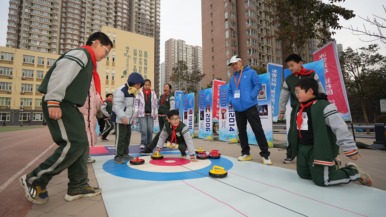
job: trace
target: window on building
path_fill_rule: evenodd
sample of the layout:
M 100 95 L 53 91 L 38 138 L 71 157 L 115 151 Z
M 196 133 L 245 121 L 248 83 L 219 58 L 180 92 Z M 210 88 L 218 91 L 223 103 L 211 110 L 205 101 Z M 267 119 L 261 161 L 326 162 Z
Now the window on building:
M 32 121 L 43 121 L 43 113 L 41 112 L 34 112 L 32 115 Z
M 0 97 L 0 106 L 10 106 L 11 98 L 9 97 Z
M 35 108 L 37 107 L 41 108 L 39 107 L 42 107 L 42 99 L 41 98 L 37 98 L 36 100 L 35 98 Z
M 44 57 L 38 57 L 38 63 L 36 64 L 40 65 L 44 65 Z
M 12 89 L 12 83 L 10 82 L 0 82 L 0 90 L 7 91 L 11 91 Z
M 24 69 L 22 69 L 22 77 L 25 78 L 33 78 L 34 76 L 34 70 Z
M 3 60 L 9 61 L 13 61 L 14 57 L 14 54 L 13 53 L 1 52 L 1 56 L 0 59 Z
M 32 105 L 32 98 L 21 98 L 20 101 L 20 106 L 22 107 L 26 106 L 31 107 Z
M 10 112 L 0 112 L 0 120 L 3 121 L 10 121 Z
M 21 112 L 19 115 L 19 121 L 30 121 L 31 120 L 30 117 L 30 113 L 28 112 Z
M 42 79 L 44 78 L 44 72 L 39 70 L 37 72 L 37 78 Z
M 35 58 L 34 56 L 27 55 L 23 55 L 23 63 L 32 64 L 34 64 Z
M 47 66 L 51 66 L 55 63 L 56 59 L 48 58 L 47 59 Z
M 0 67 L 0 75 L 11 76 L 13 75 L 13 68 L 7 67 Z
M 33 92 L 33 84 L 29 84 L 23 83 L 21 85 L 21 93 L 29 92 Z

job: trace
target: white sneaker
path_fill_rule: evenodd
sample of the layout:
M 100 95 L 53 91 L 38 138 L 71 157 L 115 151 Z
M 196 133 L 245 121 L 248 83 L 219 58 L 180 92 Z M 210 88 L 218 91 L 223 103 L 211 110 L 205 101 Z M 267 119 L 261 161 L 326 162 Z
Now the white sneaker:
M 94 158 L 88 157 L 87 162 L 88 163 L 94 163 L 96 160 Z
M 239 157 L 238 156 L 238 161 L 251 161 L 252 160 L 252 156 L 250 155 L 243 155 Z
M 270 158 L 268 156 L 267 158 L 263 157 L 262 160 L 263 164 L 266 165 L 272 165 L 272 162 Z
M 141 144 L 140 147 L 140 149 L 144 149 L 145 147 L 145 145 Z

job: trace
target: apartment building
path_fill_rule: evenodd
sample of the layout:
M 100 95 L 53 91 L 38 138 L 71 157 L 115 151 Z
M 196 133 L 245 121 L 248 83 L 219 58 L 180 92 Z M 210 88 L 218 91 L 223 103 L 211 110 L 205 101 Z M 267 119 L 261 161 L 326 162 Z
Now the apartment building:
M 146 36 L 152 37 L 155 45 L 154 58 L 154 69 L 156 74 L 159 75 L 160 43 L 160 0 L 100 0 L 96 1 L 92 0 L 9 0 L 9 14 L 6 46 L 16 48 L 56 54 L 61 54 L 71 49 L 82 45 L 90 34 L 97 31 L 101 31 L 102 26 L 107 26 L 128 31 Z M 154 83 L 159 84 L 158 79 Z
M 174 89 L 176 90 L 181 88 L 177 85 L 181 85 L 183 84 L 172 83 L 174 82 L 170 79 L 173 73 L 173 69 L 177 66 L 178 61 L 184 61 L 187 67 L 187 73 L 191 73 L 195 71 L 200 71 L 202 74 L 202 48 L 199 46 L 187 45 L 184 40 L 176 39 L 170 39 L 165 42 L 165 83 L 170 83 L 174 84 Z M 197 86 L 200 87 L 202 86 Z

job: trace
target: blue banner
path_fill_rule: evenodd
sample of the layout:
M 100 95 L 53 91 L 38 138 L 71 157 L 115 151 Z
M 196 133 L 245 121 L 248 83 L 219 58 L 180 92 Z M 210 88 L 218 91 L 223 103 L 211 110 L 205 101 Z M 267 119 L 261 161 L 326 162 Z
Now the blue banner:
M 219 101 L 220 101 L 219 105 L 220 109 L 219 116 L 219 140 L 224 141 L 226 141 L 232 143 L 237 143 L 238 141 L 237 125 L 236 123 L 235 112 L 232 107 L 229 103 L 227 99 L 227 91 L 229 87 L 229 84 L 224 85 L 220 86 L 219 91 L 220 92 L 219 97 Z
M 265 73 L 260 75 L 259 76 L 262 87 L 262 88 L 257 97 L 258 103 L 259 117 L 260 115 L 261 122 L 269 147 L 273 147 L 273 131 L 272 120 L 271 97 L 271 93 L 270 88 L 271 84 L 270 75 L 269 73 Z M 248 141 L 249 144 L 257 144 L 257 141 L 255 135 L 252 130 L 249 123 L 248 123 L 247 127 Z
M 179 90 L 176 90 L 174 94 L 175 100 L 175 110 L 176 108 L 179 112 L 181 121 L 183 120 L 183 98 L 184 92 Z
M 213 139 L 212 132 L 213 134 L 212 117 L 212 90 L 213 89 L 210 88 L 202 90 L 199 93 L 199 130 L 198 137 L 207 140 L 211 140 Z
M 270 85 L 271 89 L 271 98 L 272 112 L 272 116 L 273 122 L 277 122 L 279 114 L 279 102 L 281 89 L 282 83 L 282 75 L 283 67 L 280 65 L 275 64 L 271 63 L 268 63 L 267 67 L 267 71 L 270 75 L 271 81 Z
M 194 109 L 194 105 L 195 97 L 194 93 L 190 93 L 188 94 L 184 94 L 183 99 L 183 111 L 184 109 L 183 116 L 183 123 L 187 126 L 188 126 L 192 139 L 194 136 L 194 113 L 195 115 Z

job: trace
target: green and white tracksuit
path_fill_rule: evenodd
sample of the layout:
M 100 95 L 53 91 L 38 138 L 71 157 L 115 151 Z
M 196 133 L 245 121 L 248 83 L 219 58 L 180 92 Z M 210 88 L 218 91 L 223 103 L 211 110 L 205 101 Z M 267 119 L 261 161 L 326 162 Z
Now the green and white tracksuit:
M 164 127 L 160 133 L 157 142 L 157 146 L 158 148 L 162 148 L 165 142 L 169 141 L 170 142 L 176 143 L 178 144 L 178 148 L 182 154 L 185 154 L 185 151 L 188 150 L 190 155 L 194 155 L 195 153 L 193 142 L 193 140 L 190 134 L 189 128 L 183 123 L 181 122 L 175 130 L 176 136 L 175 140 L 172 135 L 173 133 L 173 129 L 172 125 L 168 122 L 166 123 L 165 123 Z
M 338 169 L 336 167 L 334 161 L 338 154 L 339 147 L 341 147 L 346 156 L 351 156 L 358 153 L 355 142 L 345 123 L 334 105 L 328 102 L 325 94 L 309 107 L 305 108 L 302 113 L 302 122 L 299 130 L 297 126 L 297 115 L 299 107 L 296 108 L 295 116 L 291 118 L 291 131 L 288 133 L 292 143 L 292 157 L 297 157 L 297 172 L 300 177 L 306 179 L 312 179 L 315 184 L 321 186 L 326 186 L 340 184 L 344 184 L 359 179 L 358 171 L 350 167 L 346 167 Z
M 89 154 L 89 146 L 83 115 L 78 108 L 84 104 L 89 90 L 92 78 L 93 68 L 91 57 L 86 49 L 74 49 L 59 57 L 59 58 L 48 71 L 38 90 L 46 95 L 43 96 L 43 113 L 54 142 L 59 146 L 51 156 L 42 163 L 27 176 L 27 180 L 30 184 L 35 185 L 46 186 L 53 176 L 61 173 L 64 169 L 68 169 L 68 177 L 69 179 L 68 188 L 70 192 L 76 192 L 88 185 L 88 177 L 86 161 Z M 60 106 L 62 113 L 62 118 L 58 120 L 49 119 L 48 106 Z

